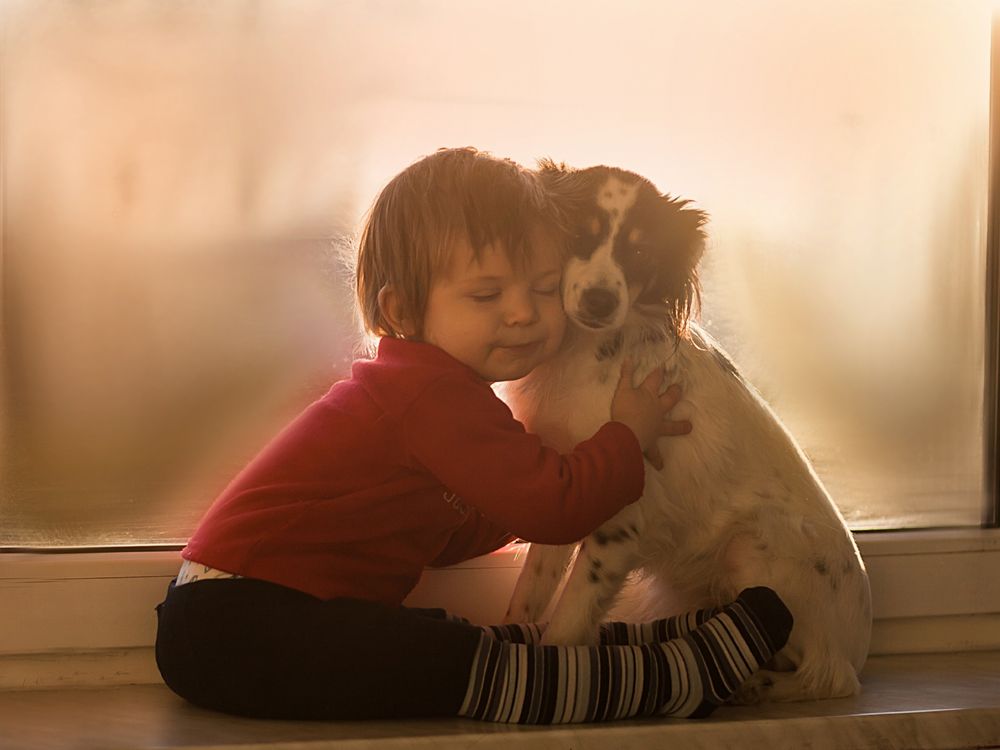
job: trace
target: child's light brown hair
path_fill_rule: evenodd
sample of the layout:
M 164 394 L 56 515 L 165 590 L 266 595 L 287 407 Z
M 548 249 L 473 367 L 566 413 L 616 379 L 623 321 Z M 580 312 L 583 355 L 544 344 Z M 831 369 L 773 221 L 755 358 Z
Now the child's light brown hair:
M 386 319 L 379 306 L 379 291 L 391 284 L 400 303 L 402 315 L 421 326 L 433 275 L 446 267 L 455 241 L 467 239 L 477 257 L 487 246 L 503 248 L 514 265 L 521 265 L 531 251 L 529 236 L 535 229 L 558 226 L 557 214 L 536 173 L 513 162 L 473 148 L 442 149 L 410 165 L 388 183 L 376 199 L 362 227 L 355 268 L 356 294 L 361 321 L 369 333 L 381 336 L 401 336 Z

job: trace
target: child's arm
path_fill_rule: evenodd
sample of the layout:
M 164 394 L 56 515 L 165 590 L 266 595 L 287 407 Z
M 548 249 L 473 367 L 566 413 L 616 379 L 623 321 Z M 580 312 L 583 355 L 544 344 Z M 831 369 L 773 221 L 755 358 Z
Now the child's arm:
M 544 446 L 538 436 L 527 433 L 506 407 L 487 387 L 460 375 L 447 375 L 434 382 L 409 408 L 403 420 L 404 441 L 414 466 L 429 472 L 470 505 L 478 508 L 491 522 L 528 541 L 557 544 L 577 541 L 641 495 L 644 479 L 642 447 L 632 427 L 616 421 L 603 425 L 593 437 L 582 442 L 564 456 Z M 651 441 L 653 428 L 643 425 L 643 440 Z M 663 422 L 663 412 L 656 408 L 658 422 Z M 648 396 L 639 396 L 648 407 Z
M 515 540 L 516 536 L 493 523 L 475 508 L 470 507 L 468 519 L 454 532 L 447 546 L 429 565 L 435 567 L 451 565 L 492 552 Z

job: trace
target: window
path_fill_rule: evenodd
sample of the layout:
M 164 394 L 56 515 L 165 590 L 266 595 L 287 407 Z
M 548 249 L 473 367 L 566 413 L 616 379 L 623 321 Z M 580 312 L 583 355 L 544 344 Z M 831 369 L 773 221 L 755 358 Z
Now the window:
M 601 162 L 634 169 L 668 192 L 693 198 L 712 215 L 702 317 L 796 434 L 855 529 L 909 529 L 857 535 L 873 582 L 876 622 L 872 653 L 1000 647 L 1000 534 L 973 526 L 996 516 L 996 458 L 998 257 L 986 253 L 991 0 L 890 3 L 713 0 L 700 4 L 630 0 L 608 7 L 558 0 L 543 3 L 430 0 L 347 3 L 220 0 L 209 4 L 127 0 L 112 3 L 24 0 L 4 5 L 0 220 L 0 549 L 0 610 L 20 614 L 0 621 L 0 686 L 155 680 L 152 607 L 177 569 L 178 549 L 213 496 L 272 433 L 348 368 L 356 342 L 349 293 L 334 259 L 381 184 L 413 159 L 442 145 L 477 145 L 528 164 L 544 155 L 581 167 Z M 426 576 L 416 602 L 494 620 L 520 562 L 499 555 Z M 475 606 L 455 598 L 459 591 L 481 594 Z M 88 554 L 25 554 L 39 548 Z
M 934 1 L 914 5 L 792 2 L 622 3 L 613 10 L 579 3 L 295 3 L 232 1 L 204 5 L 135 1 L 116 3 L 23 3 L 8 11 L 4 68 L 3 338 L 0 545 L 19 547 L 181 544 L 215 493 L 270 435 L 346 370 L 356 344 L 349 295 L 334 258 L 382 183 L 410 161 L 443 145 L 476 145 L 527 163 L 546 155 L 579 167 L 604 162 L 640 171 L 663 190 L 694 199 L 712 215 L 702 317 L 802 442 L 855 530 L 979 525 L 984 513 L 984 417 L 987 175 L 991 3 Z

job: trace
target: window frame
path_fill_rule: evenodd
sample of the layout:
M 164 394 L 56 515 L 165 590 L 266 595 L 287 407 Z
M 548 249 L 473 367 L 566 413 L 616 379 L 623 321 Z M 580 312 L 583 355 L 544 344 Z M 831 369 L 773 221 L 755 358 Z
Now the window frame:
M 986 226 L 985 291 L 984 394 L 983 408 L 984 442 L 984 490 L 983 527 L 1000 528 L 1000 13 L 994 19 L 991 35 L 988 186 Z

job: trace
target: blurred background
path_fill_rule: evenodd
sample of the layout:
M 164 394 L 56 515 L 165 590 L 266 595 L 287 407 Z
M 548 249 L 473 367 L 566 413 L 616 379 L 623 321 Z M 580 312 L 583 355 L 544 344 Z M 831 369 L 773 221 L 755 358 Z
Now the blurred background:
M 640 172 L 665 192 L 692 199 L 711 214 L 702 323 L 719 339 L 798 437 L 854 529 L 977 525 L 982 515 L 985 251 L 991 0 L 788 0 L 602 3 L 581 1 L 282 0 L 7 0 L 2 12 L 2 316 L 0 320 L 0 546 L 182 544 L 215 494 L 275 431 L 346 372 L 358 345 L 350 288 L 339 259 L 380 186 L 411 162 L 441 146 L 473 145 L 530 164 L 544 155 L 577 166 L 607 163 Z

